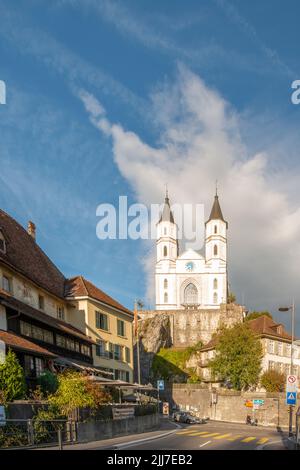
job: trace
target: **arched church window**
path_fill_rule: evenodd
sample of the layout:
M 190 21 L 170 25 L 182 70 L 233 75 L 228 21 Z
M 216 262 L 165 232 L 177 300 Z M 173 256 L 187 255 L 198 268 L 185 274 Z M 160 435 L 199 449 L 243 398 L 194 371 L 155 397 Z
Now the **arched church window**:
M 217 234 L 217 225 L 215 225 L 214 228 L 214 233 Z
M 214 256 L 217 256 L 218 254 L 218 246 L 216 245 L 214 245 Z
M 217 289 L 218 287 L 218 280 L 216 279 L 214 279 L 213 286 L 214 289 Z
M 164 228 L 164 235 L 168 234 L 167 233 L 167 230 L 165 226 Z
M 186 287 L 184 291 L 184 303 L 194 305 L 198 303 L 198 291 L 196 287 L 193 283 L 189 283 Z
M 166 257 L 167 255 L 167 246 L 164 246 L 163 251 L 163 256 Z
M 168 303 L 168 294 L 166 291 L 164 294 L 164 303 Z
M 214 304 L 217 304 L 218 302 L 218 296 L 216 292 L 215 292 L 213 296 L 213 300 Z
M 167 289 L 168 287 L 168 280 L 166 279 L 164 279 L 164 288 Z

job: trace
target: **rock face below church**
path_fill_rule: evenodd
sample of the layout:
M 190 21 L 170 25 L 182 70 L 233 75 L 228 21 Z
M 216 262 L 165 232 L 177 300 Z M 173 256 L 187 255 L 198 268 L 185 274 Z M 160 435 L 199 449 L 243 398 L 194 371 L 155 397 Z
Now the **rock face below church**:
M 223 326 L 232 326 L 243 321 L 245 308 L 239 305 L 233 304 L 221 304 L 220 308 L 203 310 L 194 309 L 172 310 L 161 311 L 153 310 L 143 310 L 138 312 L 139 320 L 140 355 L 141 375 L 147 383 L 151 377 L 151 367 L 154 355 L 162 348 L 174 347 L 175 348 L 186 348 L 194 345 L 200 341 L 204 344 L 208 343 L 219 327 Z

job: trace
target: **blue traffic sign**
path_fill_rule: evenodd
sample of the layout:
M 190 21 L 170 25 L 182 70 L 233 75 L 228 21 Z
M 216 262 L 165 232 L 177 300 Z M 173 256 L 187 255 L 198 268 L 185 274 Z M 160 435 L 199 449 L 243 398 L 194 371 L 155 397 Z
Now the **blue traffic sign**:
M 295 392 L 286 392 L 286 404 L 289 405 L 296 405 L 297 399 L 297 393 Z
M 157 382 L 157 386 L 158 390 L 159 390 L 163 391 L 164 389 L 164 380 L 158 380 Z

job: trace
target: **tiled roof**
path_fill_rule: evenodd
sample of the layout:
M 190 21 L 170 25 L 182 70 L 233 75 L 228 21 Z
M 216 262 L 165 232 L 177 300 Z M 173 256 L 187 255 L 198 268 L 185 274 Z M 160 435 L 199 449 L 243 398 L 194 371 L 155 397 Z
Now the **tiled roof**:
M 35 353 L 52 358 L 57 357 L 56 355 L 44 348 L 36 344 L 35 344 L 28 340 L 13 333 L 2 330 L 0 330 L 0 340 L 4 341 L 7 346 L 15 349 L 28 351 L 32 353 Z
M 64 294 L 64 289 L 65 277 L 52 262 L 23 227 L 4 211 L 0 209 L 0 230 L 3 234 L 6 242 L 6 253 L 0 252 L 0 260 L 13 268 L 17 271 L 25 276 L 44 289 L 57 296 L 62 298 Z
M 30 317 L 70 335 L 74 335 L 87 342 L 94 343 L 91 339 L 78 329 L 70 324 L 44 313 L 14 298 L 7 299 L 1 300 L 1 294 L 0 296 L 0 303 L 17 310 Z
M 256 319 L 247 321 L 246 323 L 253 332 L 260 336 L 269 336 L 274 337 L 280 339 L 291 341 L 291 337 L 285 330 L 283 325 L 275 322 L 269 317 L 264 315 Z M 201 348 L 201 351 L 205 352 L 203 351 L 214 349 L 216 345 L 218 340 L 218 336 L 214 336 L 208 343 Z M 278 332 L 278 327 L 281 327 L 281 332 Z
M 104 303 L 108 305 L 124 312 L 133 316 L 133 312 L 129 310 L 94 285 L 90 281 L 86 280 L 83 276 L 77 276 L 70 279 L 66 282 L 65 295 L 67 297 L 76 297 L 87 296 Z

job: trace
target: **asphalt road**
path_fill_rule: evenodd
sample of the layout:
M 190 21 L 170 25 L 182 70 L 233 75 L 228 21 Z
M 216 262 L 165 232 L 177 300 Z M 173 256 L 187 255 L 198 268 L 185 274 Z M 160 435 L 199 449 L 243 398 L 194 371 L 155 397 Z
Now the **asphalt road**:
M 284 450 L 283 438 L 286 438 L 286 433 L 278 432 L 275 428 L 270 429 L 266 428 L 235 424 L 218 422 L 208 422 L 207 424 L 197 425 L 182 425 L 182 429 L 178 429 L 173 433 L 167 436 L 144 442 L 130 444 L 130 438 L 128 435 L 128 443 L 123 442 L 119 448 L 139 450 L 145 449 L 150 450 L 242 450 L 261 450 L 265 449 Z

